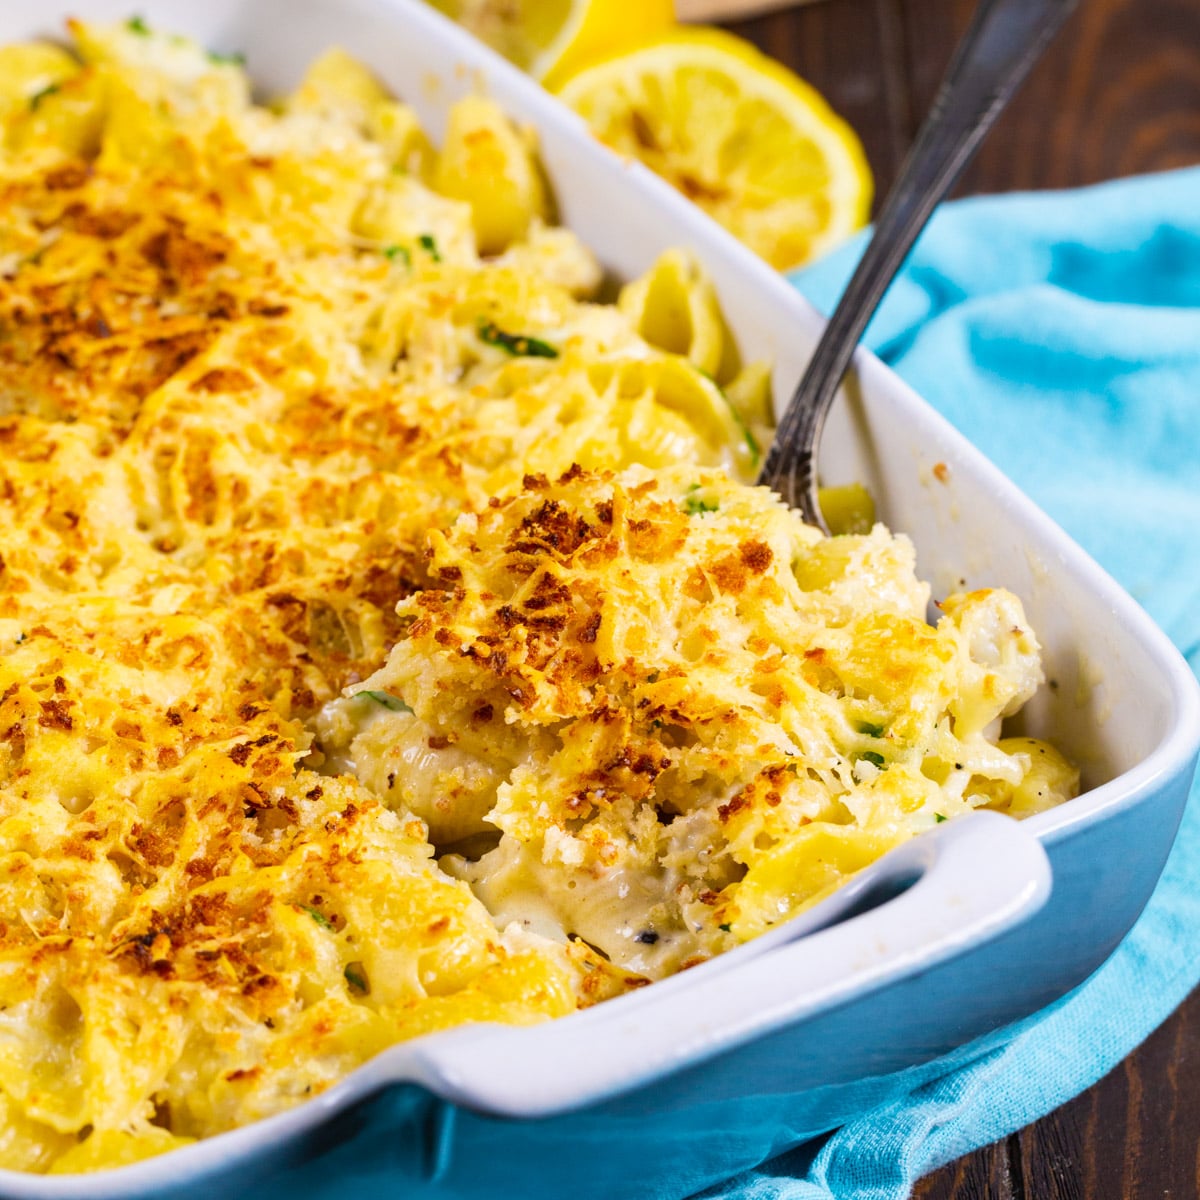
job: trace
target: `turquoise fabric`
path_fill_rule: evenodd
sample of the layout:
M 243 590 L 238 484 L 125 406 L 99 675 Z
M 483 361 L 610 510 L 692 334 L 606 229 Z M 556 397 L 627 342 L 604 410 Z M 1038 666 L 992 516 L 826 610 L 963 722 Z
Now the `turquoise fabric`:
M 964 200 L 944 207 L 925 233 L 867 333 L 867 343 L 992 459 L 1132 592 L 1200 672 L 1200 168 L 1073 191 Z M 920 1175 L 1034 1121 L 1100 1079 L 1168 1016 L 1200 979 L 1200 786 L 1195 787 L 1163 878 L 1141 920 L 1106 964 L 1078 991 L 1017 1027 L 1008 1043 L 973 1062 L 962 1052 L 945 1061 L 945 1073 L 910 1090 L 901 1078 L 880 1082 L 858 1117 L 817 1145 L 803 1146 L 702 1195 L 710 1200 L 887 1200 L 907 1196 Z M 824 311 L 831 309 L 863 245 L 861 240 L 792 279 Z

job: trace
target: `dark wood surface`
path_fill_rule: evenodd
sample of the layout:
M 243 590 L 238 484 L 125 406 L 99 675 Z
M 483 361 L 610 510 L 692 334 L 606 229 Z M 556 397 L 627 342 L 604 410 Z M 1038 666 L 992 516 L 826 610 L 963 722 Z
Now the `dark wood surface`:
M 1136 173 L 1200 163 L 1200 0 L 1082 0 L 1077 12 L 991 135 L 958 189 L 963 193 L 1078 186 Z M 914 1196 L 929 1200 L 1200 1200 L 1200 994 L 1197 990 L 1169 1021 L 1099 1084 L 1027 1129 L 935 1172 L 917 1186 Z M 948 58 L 974 7 L 973 0 L 825 0 L 816 4 L 729 26 L 812 81 L 860 132 L 881 193 L 885 193 L 930 102 Z

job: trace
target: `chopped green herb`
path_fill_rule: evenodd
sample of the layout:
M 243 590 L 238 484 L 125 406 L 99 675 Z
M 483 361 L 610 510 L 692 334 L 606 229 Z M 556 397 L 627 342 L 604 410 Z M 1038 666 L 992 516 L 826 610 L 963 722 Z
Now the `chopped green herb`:
M 30 111 L 36 111 L 40 105 L 43 99 L 60 91 L 60 85 L 57 83 L 51 83 L 32 94 L 29 99 L 29 107 Z
M 723 923 L 718 926 L 719 929 L 724 932 L 731 932 L 731 924 Z
M 709 381 L 725 402 L 735 423 L 739 429 L 749 452 L 752 466 L 757 468 L 761 459 L 761 448 L 742 415 L 712 374 L 703 368 L 696 367 L 697 371 Z
M 752 466 L 757 469 L 761 461 L 762 452 L 758 442 L 748 425 L 726 396 L 726 401 L 737 425 L 738 425 L 749 453 Z M 726 394 L 722 391 L 722 397 Z
M 129 18 L 126 23 L 126 28 L 131 32 L 140 36 L 150 36 L 151 30 L 141 15 L 134 15 Z
M 418 244 L 429 253 L 435 262 L 442 262 L 442 257 L 433 234 L 424 233 L 418 236 Z
M 369 991 L 367 979 L 360 965 L 356 963 L 350 963 L 344 969 L 344 977 L 353 989 L 361 993 L 365 994 Z
M 866 722 L 860 722 L 857 726 L 858 732 L 870 737 L 878 739 L 883 737 L 885 732 L 885 726 L 873 724 Z
M 412 713 L 413 709 L 400 698 L 395 696 L 388 692 L 376 690 L 365 690 L 355 693 L 355 697 L 366 697 L 382 706 L 390 711 Z
M 940 813 L 935 813 L 935 823 L 941 823 L 945 822 L 948 818 L 944 815 Z
M 684 501 L 685 511 L 692 516 L 719 511 L 719 505 L 716 501 L 708 500 L 698 496 L 687 496 Z
M 886 766 L 886 761 L 882 755 L 873 751 L 867 751 L 858 756 L 860 758 L 871 763 L 878 768 L 882 769 Z
M 478 335 L 483 342 L 498 347 L 514 357 L 537 357 L 553 359 L 559 357 L 559 350 L 542 340 L 528 336 L 511 334 L 502 330 L 492 322 L 481 319 L 478 326 Z
M 240 52 L 231 52 L 227 53 L 209 50 L 207 54 L 208 59 L 216 65 L 244 66 L 246 62 L 246 57 L 244 53 Z
M 325 929 L 332 930 L 334 929 L 332 922 L 322 913 L 316 908 L 302 905 L 301 908 L 320 926 Z
M 411 254 L 408 248 L 402 245 L 396 244 L 385 246 L 382 252 L 384 257 L 390 261 L 394 261 L 398 258 L 402 260 L 405 265 L 411 265 Z

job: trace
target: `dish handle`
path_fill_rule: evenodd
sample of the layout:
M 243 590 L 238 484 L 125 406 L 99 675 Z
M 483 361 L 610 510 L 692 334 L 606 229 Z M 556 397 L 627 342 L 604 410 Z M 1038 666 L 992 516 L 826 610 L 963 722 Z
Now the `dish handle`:
M 535 1027 L 469 1026 L 394 1047 L 374 1062 L 378 1083 L 412 1082 L 453 1103 L 481 1112 L 513 1117 L 544 1117 L 583 1107 L 710 1058 L 763 1035 L 861 997 L 996 938 L 1030 918 L 1047 901 L 1051 886 L 1050 864 L 1042 845 L 1012 818 L 981 811 L 942 825 L 888 854 L 872 869 L 878 877 L 843 918 L 812 933 L 812 917 L 782 927 L 747 945 L 649 988 Z M 898 893 L 860 911 L 881 889 Z

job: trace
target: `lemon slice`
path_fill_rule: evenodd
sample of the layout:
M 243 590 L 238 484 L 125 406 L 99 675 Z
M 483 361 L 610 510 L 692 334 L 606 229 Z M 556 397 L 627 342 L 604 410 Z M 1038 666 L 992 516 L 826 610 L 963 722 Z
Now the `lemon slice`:
M 430 0 L 433 6 L 462 25 L 535 78 L 552 81 L 574 72 L 589 61 L 641 43 L 670 28 L 673 22 L 673 0 L 557 0 Z
M 640 47 L 586 66 L 556 87 L 557 95 L 586 119 L 598 137 L 619 153 L 639 159 L 676 186 L 775 267 L 787 270 L 815 257 L 863 225 L 868 216 L 873 184 L 861 144 L 852 130 L 809 85 L 741 39 L 713 28 L 674 29 Z

